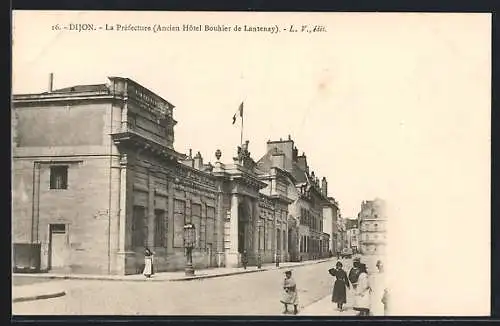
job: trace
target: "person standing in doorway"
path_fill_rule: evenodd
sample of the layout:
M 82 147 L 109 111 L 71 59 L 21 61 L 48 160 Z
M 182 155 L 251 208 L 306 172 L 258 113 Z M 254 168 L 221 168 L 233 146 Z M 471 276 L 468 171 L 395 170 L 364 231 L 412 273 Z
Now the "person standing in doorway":
M 298 313 L 298 297 L 296 283 L 292 277 L 292 273 L 289 269 L 285 273 L 285 278 L 283 282 L 283 296 L 280 303 L 284 304 L 284 308 L 285 308 L 283 312 L 284 314 L 288 313 L 288 305 L 293 305 L 294 309 L 293 313 L 296 314 Z
M 258 251 L 257 256 L 257 268 L 260 269 L 261 269 L 262 265 L 262 258 L 261 253 L 262 252 Z
M 242 254 L 242 264 L 244 269 L 246 270 L 246 268 L 248 264 L 248 255 L 246 250 L 244 250 Z
M 145 258 L 144 259 L 145 264 L 143 272 L 143 274 L 146 278 L 150 278 L 153 274 L 153 254 L 150 250 L 150 249 L 146 247 L 144 253 Z
M 329 273 L 336 278 L 333 288 L 332 297 L 332 302 L 337 303 L 337 311 L 343 311 L 343 306 L 346 302 L 346 288 L 350 288 L 349 279 L 348 281 L 347 273 L 342 269 L 343 265 L 339 260 L 336 264 L 336 269 L 333 268 L 329 270 Z
M 370 314 L 371 298 L 371 294 L 372 290 L 370 286 L 367 268 L 365 264 L 360 263 L 359 268 L 360 272 L 355 293 L 355 297 L 354 310 L 358 311 L 360 316 L 369 316 Z

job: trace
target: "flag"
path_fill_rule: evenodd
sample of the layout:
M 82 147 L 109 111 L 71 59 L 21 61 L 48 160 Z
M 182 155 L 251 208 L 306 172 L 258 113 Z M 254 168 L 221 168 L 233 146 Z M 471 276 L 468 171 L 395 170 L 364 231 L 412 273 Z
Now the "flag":
M 239 114 L 240 117 L 243 117 L 243 101 L 240 105 L 238 110 Z M 238 113 L 235 113 L 233 117 L 233 121 L 232 123 L 233 125 L 236 121 L 237 115 Z

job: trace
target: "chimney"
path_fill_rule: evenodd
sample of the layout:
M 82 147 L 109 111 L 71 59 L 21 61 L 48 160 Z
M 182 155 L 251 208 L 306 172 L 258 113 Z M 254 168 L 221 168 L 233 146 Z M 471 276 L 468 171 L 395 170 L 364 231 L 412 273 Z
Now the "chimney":
M 293 152 L 292 157 L 294 162 L 297 162 L 298 154 L 298 150 L 295 146 L 293 149 Z
M 194 168 L 200 170 L 202 169 L 203 165 L 203 160 L 200 152 L 197 152 L 196 156 L 194 158 Z
M 327 183 L 326 177 L 323 177 L 322 180 L 322 184 L 321 188 L 322 194 L 324 197 L 327 197 L 328 194 Z
M 49 93 L 53 92 L 53 83 L 54 75 L 55 74 L 51 73 L 50 72 L 49 77 L 48 91 Z

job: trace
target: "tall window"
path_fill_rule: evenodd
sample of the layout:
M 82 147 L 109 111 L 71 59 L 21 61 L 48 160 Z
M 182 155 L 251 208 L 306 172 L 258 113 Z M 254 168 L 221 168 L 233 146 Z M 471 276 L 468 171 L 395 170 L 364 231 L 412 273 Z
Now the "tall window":
M 281 250 L 281 233 L 279 229 L 277 229 L 276 232 L 276 250 L 279 251 Z
M 283 247 L 283 251 L 286 252 L 287 252 L 287 242 L 286 231 L 284 230 L 282 230 L 282 235 Z
M 133 211 L 132 235 L 132 247 L 140 247 L 144 246 L 147 234 L 147 225 L 145 222 L 145 207 L 139 206 L 134 206 Z
M 167 244 L 166 241 L 167 236 L 165 218 L 166 216 L 165 211 L 160 209 L 156 209 L 155 212 L 155 224 L 154 245 L 156 247 L 166 247 Z
M 195 226 L 196 238 L 197 239 L 196 243 L 196 247 L 200 248 L 204 248 L 204 242 L 202 247 L 201 235 L 202 231 L 201 220 L 201 205 L 199 204 L 192 204 L 191 209 L 191 221 L 194 225 Z M 205 234 L 203 234 L 204 238 Z
M 185 214 L 185 202 L 177 199 L 174 202 L 174 233 L 173 246 L 179 248 L 184 247 L 184 236 Z
M 209 244 L 214 244 L 215 234 L 216 234 L 215 227 L 215 208 L 213 207 L 207 207 L 207 214 L 206 235 L 206 243 Z
M 50 167 L 50 189 L 67 189 L 68 185 L 68 166 L 54 166 Z
M 264 218 L 260 227 L 260 233 L 261 231 L 260 238 L 260 250 L 265 250 L 266 248 L 266 236 L 265 238 L 266 232 L 266 224 Z

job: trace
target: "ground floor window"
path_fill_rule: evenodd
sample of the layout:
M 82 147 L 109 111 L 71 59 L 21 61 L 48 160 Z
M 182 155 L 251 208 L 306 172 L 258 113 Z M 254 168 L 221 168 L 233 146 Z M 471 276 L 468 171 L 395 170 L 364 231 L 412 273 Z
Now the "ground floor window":
M 167 243 L 166 242 L 167 237 L 166 222 L 166 215 L 164 210 L 160 209 L 156 209 L 155 212 L 155 224 L 154 245 L 156 247 L 166 247 Z
M 147 233 L 147 223 L 145 223 L 146 214 L 145 213 L 145 207 L 141 206 L 133 206 L 132 227 L 132 247 L 138 247 L 146 245 Z

